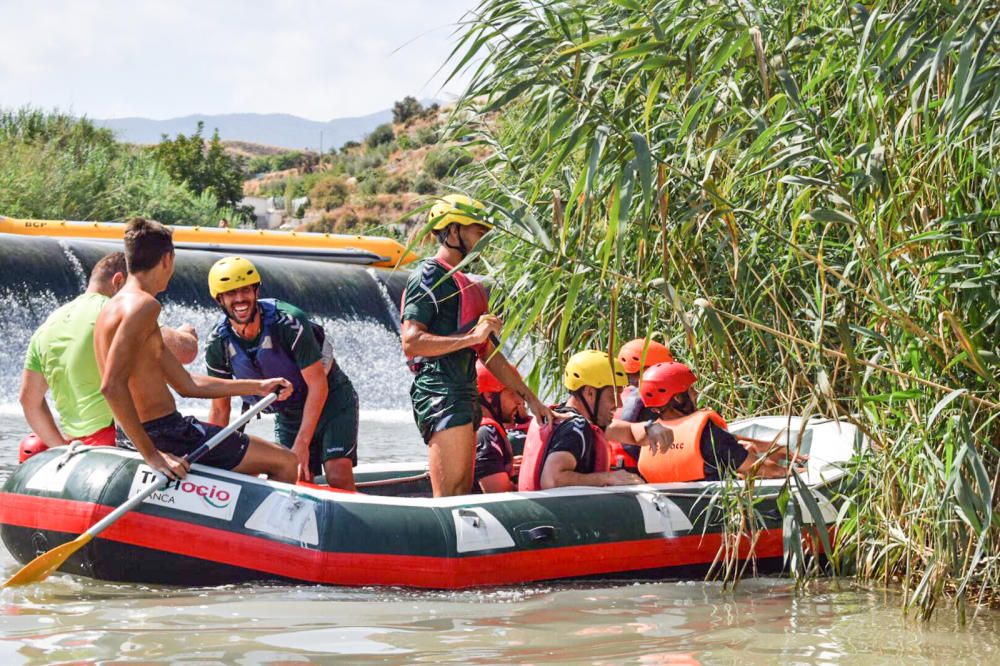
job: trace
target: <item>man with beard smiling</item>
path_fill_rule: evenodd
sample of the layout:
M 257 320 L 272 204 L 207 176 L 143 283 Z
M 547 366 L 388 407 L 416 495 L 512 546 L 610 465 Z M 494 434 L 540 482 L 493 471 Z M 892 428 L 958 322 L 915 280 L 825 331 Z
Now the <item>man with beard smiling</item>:
M 253 264 L 243 257 L 227 257 L 215 263 L 209 273 L 209 291 L 226 314 L 207 342 L 206 363 L 210 376 L 225 378 L 283 377 L 292 383 L 295 392 L 286 401 L 274 404 L 276 440 L 294 452 L 298 460 L 299 479 L 312 482 L 313 476 L 323 472 L 330 486 L 346 490 L 355 490 L 353 468 L 357 463 L 358 400 L 350 380 L 333 359 L 332 350 L 321 327 L 311 322 L 301 309 L 277 299 L 258 299 L 262 279 Z M 213 400 L 208 420 L 222 427 L 229 423 L 231 402 L 226 399 Z M 244 398 L 246 406 L 254 400 Z

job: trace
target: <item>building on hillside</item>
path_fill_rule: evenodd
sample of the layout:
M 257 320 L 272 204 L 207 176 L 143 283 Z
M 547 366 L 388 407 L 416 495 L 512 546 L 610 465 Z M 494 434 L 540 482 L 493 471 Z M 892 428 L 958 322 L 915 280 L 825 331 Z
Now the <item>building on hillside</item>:
M 284 209 L 276 206 L 275 197 L 259 197 L 247 196 L 240 201 L 240 205 L 252 207 L 256 221 L 256 228 L 261 229 L 277 229 L 283 222 L 286 214 Z

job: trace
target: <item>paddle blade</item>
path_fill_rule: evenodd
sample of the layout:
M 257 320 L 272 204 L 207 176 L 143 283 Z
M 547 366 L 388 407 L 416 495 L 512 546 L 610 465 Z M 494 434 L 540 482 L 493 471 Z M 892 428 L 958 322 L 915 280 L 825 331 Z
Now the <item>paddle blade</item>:
M 89 533 L 85 533 L 71 541 L 56 547 L 38 556 L 22 568 L 5 582 L 2 587 L 6 588 L 12 586 L 24 585 L 41 581 L 45 579 L 55 571 L 72 555 L 88 543 L 94 538 Z

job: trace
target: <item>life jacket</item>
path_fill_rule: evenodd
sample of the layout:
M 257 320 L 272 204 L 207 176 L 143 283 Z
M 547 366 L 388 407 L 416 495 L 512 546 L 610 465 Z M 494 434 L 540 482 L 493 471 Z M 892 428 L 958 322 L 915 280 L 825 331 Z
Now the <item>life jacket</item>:
M 460 271 L 455 271 L 450 276 L 456 286 L 459 299 L 459 308 L 455 334 L 463 334 L 468 332 L 477 324 L 480 317 L 488 312 L 488 296 L 484 287 L 479 283 L 472 280 L 466 275 Z M 407 357 L 409 368 L 414 372 L 418 371 L 421 364 L 429 359 L 425 357 Z M 437 256 L 430 259 L 436 262 L 448 271 L 452 271 L 453 267 Z M 481 357 L 485 350 L 488 343 L 484 343 L 473 348 L 477 355 Z M 405 289 L 400 304 L 400 311 L 401 317 L 405 307 L 406 295 Z
M 660 423 L 673 431 L 673 442 L 666 451 L 660 450 L 654 455 L 648 447 L 642 447 L 638 462 L 638 470 L 648 483 L 661 483 L 697 481 L 705 478 L 705 462 L 701 452 L 701 435 L 710 420 L 723 429 L 729 428 L 722 417 L 713 410 L 699 410 L 689 415 L 669 420 L 661 419 Z
M 275 299 L 259 299 L 258 303 L 261 313 L 261 327 L 255 357 L 251 356 L 240 343 L 227 318 L 223 318 L 216 328 L 215 334 L 222 339 L 229 359 L 233 376 L 238 379 L 255 379 L 284 378 L 292 383 L 294 390 L 291 396 L 283 401 L 274 403 L 266 411 L 282 412 L 293 409 L 297 411 L 303 407 L 307 393 L 307 385 L 297 364 L 291 353 L 275 341 L 273 335 L 273 327 L 284 315 L 278 311 Z M 325 335 L 318 325 L 312 324 L 314 333 L 319 336 L 318 341 L 322 346 L 325 342 Z M 243 404 L 249 407 L 261 399 L 257 396 L 242 396 Z
M 503 443 L 504 451 L 504 458 L 508 475 L 512 472 L 513 454 L 506 429 L 500 423 L 490 416 L 484 414 L 481 418 L 480 427 L 487 426 L 492 426 L 500 435 Z
M 541 490 L 541 477 L 548 451 L 548 444 L 555 427 L 552 423 L 539 427 L 537 419 L 532 419 L 528 429 L 524 447 L 524 451 L 518 479 L 518 491 L 525 491 Z M 610 468 L 610 449 L 602 429 L 588 421 L 594 435 L 595 456 L 593 473 L 607 472 Z
M 639 451 L 641 447 L 630 445 L 625 445 L 609 439 L 611 465 L 616 468 L 625 469 L 629 471 L 637 471 Z M 621 419 L 625 403 L 637 390 L 635 386 L 627 385 L 622 390 L 620 396 L 620 406 L 613 412 L 613 419 Z

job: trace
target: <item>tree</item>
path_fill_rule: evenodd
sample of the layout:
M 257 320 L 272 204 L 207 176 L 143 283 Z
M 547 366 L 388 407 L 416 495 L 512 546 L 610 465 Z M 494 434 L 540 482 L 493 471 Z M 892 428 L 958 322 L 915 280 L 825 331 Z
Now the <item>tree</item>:
M 199 121 L 196 131 L 188 137 L 180 133 L 172 140 L 163 135 L 161 142 L 151 150 L 155 159 L 164 167 L 174 180 L 183 183 L 197 195 L 208 192 L 214 197 L 219 206 L 234 206 L 242 199 L 243 167 L 241 160 L 226 153 L 216 129 L 207 145 L 202 136 L 205 124 Z
M 393 119 L 395 123 L 404 123 L 413 118 L 421 116 L 424 112 L 424 108 L 417 99 L 411 96 L 407 96 L 402 100 L 395 102 L 393 108 Z
M 366 144 L 371 148 L 390 143 L 395 137 L 391 124 L 386 123 L 376 127 L 366 138 Z

